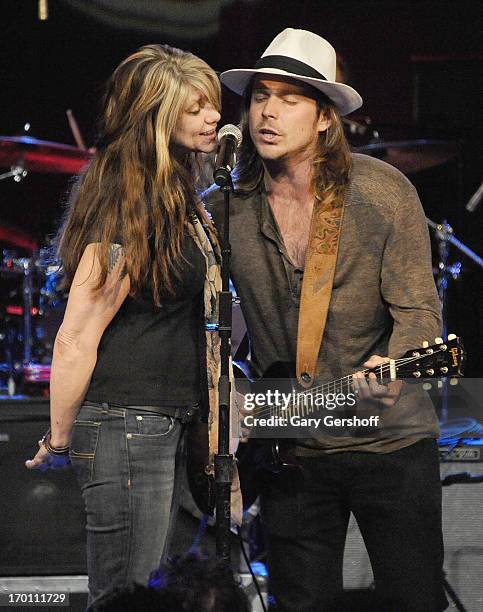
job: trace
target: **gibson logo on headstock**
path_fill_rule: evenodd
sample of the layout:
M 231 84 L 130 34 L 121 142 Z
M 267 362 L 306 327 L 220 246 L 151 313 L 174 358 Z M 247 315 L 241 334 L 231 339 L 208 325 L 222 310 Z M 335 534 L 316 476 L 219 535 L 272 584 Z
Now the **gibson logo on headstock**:
M 451 354 L 453 359 L 453 366 L 457 367 L 458 365 L 458 348 L 456 347 L 450 349 Z

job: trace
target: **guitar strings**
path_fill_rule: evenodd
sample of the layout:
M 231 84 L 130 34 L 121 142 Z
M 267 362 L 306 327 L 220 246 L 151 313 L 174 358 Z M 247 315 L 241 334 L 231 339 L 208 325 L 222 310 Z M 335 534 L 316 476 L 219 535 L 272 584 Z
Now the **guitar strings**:
M 278 410 L 279 415 L 291 416 L 293 410 L 297 409 L 300 412 L 300 401 L 295 402 L 295 397 L 301 397 L 306 398 L 318 393 L 325 395 L 333 389 L 334 393 L 337 389 L 337 385 L 342 390 L 346 384 L 348 390 L 354 377 L 352 373 L 334 381 L 317 386 L 304 391 L 297 392 L 295 395 L 291 393 L 293 400 L 285 409 L 277 405 L 260 408 L 256 413 L 257 418 L 262 418 L 265 416 L 270 416 Z M 394 364 L 397 368 L 402 365 L 406 365 L 431 355 L 435 355 L 439 353 L 446 352 L 447 349 L 439 349 L 429 353 L 424 353 L 417 356 L 413 356 L 394 360 Z M 364 374 L 368 374 L 378 369 L 382 379 L 383 373 L 390 372 L 392 365 L 389 361 L 382 364 L 371 369 L 367 368 L 360 371 Z M 307 407 L 307 413 L 313 412 L 313 405 L 311 408 Z

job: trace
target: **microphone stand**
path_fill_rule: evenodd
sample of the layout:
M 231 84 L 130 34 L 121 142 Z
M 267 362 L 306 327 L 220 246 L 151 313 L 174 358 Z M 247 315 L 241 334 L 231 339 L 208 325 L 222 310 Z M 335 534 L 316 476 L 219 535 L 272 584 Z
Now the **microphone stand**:
M 219 409 L 218 418 L 218 452 L 214 458 L 216 493 L 216 556 L 227 562 L 230 562 L 231 504 L 231 487 L 233 476 L 232 471 L 234 458 L 230 451 L 230 404 L 231 386 L 229 374 L 229 368 L 231 349 L 232 317 L 232 294 L 229 287 L 231 248 L 229 240 L 229 202 L 230 194 L 233 190 L 233 185 L 230 173 L 226 170 L 223 176 L 215 176 L 215 180 L 224 196 L 224 227 L 221 239 L 221 253 L 222 257 L 221 266 L 222 288 L 219 300 L 219 324 L 218 328 L 221 342 L 220 352 L 221 364 L 221 372 L 218 384 Z
M 440 241 L 447 241 L 458 249 L 483 269 L 483 258 L 473 251 L 454 236 L 452 227 L 445 221 L 439 224 L 426 217 L 427 224 L 435 231 L 436 238 Z M 447 262 L 443 261 L 440 263 L 444 264 Z
M 483 258 L 473 251 L 454 236 L 453 229 L 445 220 L 441 223 L 437 223 L 426 217 L 427 225 L 434 230 L 438 246 L 438 251 L 440 259 L 438 266 L 438 270 L 436 283 L 442 308 L 443 328 L 443 337 L 446 338 L 447 333 L 448 295 L 447 291 L 448 287 L 448 282 L 451 277 L 456 280 L 459 276 L 461 272 L 461 263 L 457 261 L 454 265 L 449 265 L 449 244 L 453 245 L 460 251 L 481 267 L 483 267 Z M 441 421 L 444 422 L 448 419 L 448 378 L 444 376 L 441 394 Z

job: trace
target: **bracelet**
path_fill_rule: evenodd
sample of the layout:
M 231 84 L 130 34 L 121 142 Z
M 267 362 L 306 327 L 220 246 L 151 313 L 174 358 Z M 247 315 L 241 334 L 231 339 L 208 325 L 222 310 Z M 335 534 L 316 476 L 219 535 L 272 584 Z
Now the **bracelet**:
M 48 452 L 50 454 L 56 456 L 68 455 L 70 447 L 69 446 L 59 447 L 54 447 L 50 445 L 51 432 L 50 427 L 42 438 L 41 442 L 44 447 Z

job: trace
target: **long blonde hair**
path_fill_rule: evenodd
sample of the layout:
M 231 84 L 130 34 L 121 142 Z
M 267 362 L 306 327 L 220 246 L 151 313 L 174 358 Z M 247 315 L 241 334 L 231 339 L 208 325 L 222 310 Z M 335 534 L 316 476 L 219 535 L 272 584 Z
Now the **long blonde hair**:
M 346 138 L 340 116 L 333 102 L 321 92 L 313 88 L 314 95 L 317 101 L 317 109 L 330 119 L 330 125 L 327 130 L 319 134 L 315 155 L 312 162 L 313 166 L 312 182 L 315 197 L 321 201 L 323 206 L 330 206 L 342 204 L 350 177 L 351 163 L 351 154 L 349 145 Z M 249 192 L 258 188 L 262 181 L 264 171 L 262 161 L 254 145 L 249 132 L 249 113 L 252 88 L 251 83 L 245 91 L 241 117 L 241 124 L 243 139 L 240 147 L 236 169 L 236 189 L 243 192 Z
M 182 243 L 188 214 L 198 206 L 193 184 L 194 154 L 188 154 L 180 162 L 171 154 L 170 143 L 179 117 L 193 88 L 199 91 L 218 111 L 221 107 L 219 82 L 215 73 L 204 61 L 192 54 L 166 45 L 147 45 L 132 54 L 117 67 L 107 84 L 97 150 L 87 170 L 73 190 L 63 224 L 57 238 L 57 253 L 64 271 L 65 285 L 69 287 L 84 249 L 89 242 L 101 242 L 99 253 L 101 269 L 98 289 L 104 284 L 108 273 L 109 244 L 122 241 L 132 295 L 139 295 L 149 286 L 156 304 L 160 304 L 162 292 L 173 293 L 173 279 L 179 276 Z

